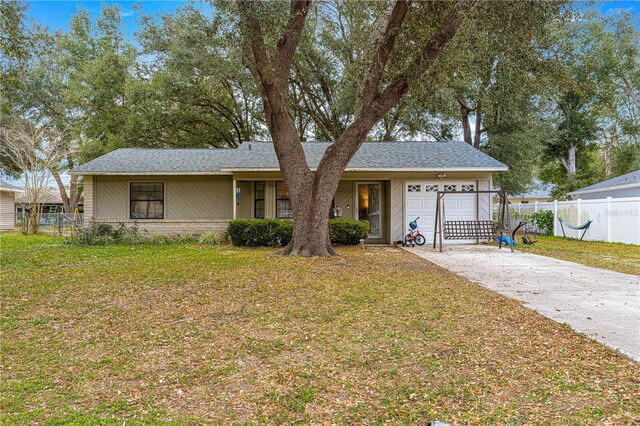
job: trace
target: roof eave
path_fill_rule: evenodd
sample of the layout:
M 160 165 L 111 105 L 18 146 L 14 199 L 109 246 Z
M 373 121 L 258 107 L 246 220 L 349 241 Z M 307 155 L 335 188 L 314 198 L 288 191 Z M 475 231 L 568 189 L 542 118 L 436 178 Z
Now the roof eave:
M 148 176 L 165 175 L 172 176 L 195 175 L 206 176 L 210 175 L 227 176 L 231 176 L 233 173 L 226 171 L 209 171 L 187 172 L 173 172 L 151 171 L 134 171 L 136 172 L 128 171 L 93 171 L 73 170 L 68 173 L 71 175 L 91 176 L 98 175 L 107 175 L 130 176 Z
M 194 175 L 230 176 L 235 172 L 280 172 L 280 168 L 226 168 L 219 171 L 179 172 L 145 171 L 93 171 L 73 170 L 68 173 L 71 175 L 79 175 L 83 176 L 96 175 L 144 176 L 151 175 L 165 175 L 169 176 Z M 347 168 L 344 172 L 493 172 L 506 171 L 509 169 L 506 166 L 502 167 L 449 167 L 427 168 Z M 312 171 L 316 171 L 316 168 L 311 168 Z
M 508 167 L 504 166 L 502 167 L 458 167 L 418 168 L 346 168 L 344 172 L 467 172 L 471 171 L 478 172 L 490 172 L 507 171 Z M 280 172 L 280 168 L 226 168 L 220 170 L 231 172 Z M 310 168 L 311 171 L 316 171 L 318 168 Z
M 610 186 L 606 187 L 590 189 L 581 189 L 567 193 L 567 195 L 574 195 L 587 194 L 596 192 L 600 192 L 612 190 L 627 189 L 629 188 L 640 187 L 640 182 L 635 182 L 630 184 L 618 185 Z

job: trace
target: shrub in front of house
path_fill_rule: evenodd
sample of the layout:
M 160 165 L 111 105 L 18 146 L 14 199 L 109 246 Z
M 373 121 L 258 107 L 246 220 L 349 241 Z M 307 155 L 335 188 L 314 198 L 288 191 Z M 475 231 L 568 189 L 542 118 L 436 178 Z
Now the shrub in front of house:
M 179 244 L 193 244 L 198 243 L 202 244 L 215 245 L 219 244 L 219 239 L 215 233 L 206 233 L 199 237 L 192 234 L 169 235 L 165 234 L 149 234 L 145 232 L 140 232 L 136 224 L 128 228 L 122 223 L 115 227 L 108 224 L 92 223 L 87 226 L 78 230 L 65 239 L 65 243 L 83 246 L 108 245 L 111 244 L 152 244 L 156 245 Z
M 271 247 L 275 247 L 285 245 L 290 241 L 292 232 L 292 223 L 290 220 L 272 219 L 234 219 L 229 222 L 227 229 L 227 233 L 233 245 L 238 246 L 258 247 L 262 246 Z
M 358 245 L 361 239 L 366 239 L 369 231 L 370 226 L 368 221 L 360 221 L 352 219 L 341 218 L 339 219 L 332 219 L 329 221 L 330 237 L 332 244 L 341 245 Z
M 219 245 L 220 243 L 220 237 L 214 232 L 208 232 L 203 234 L 199 237 L 198 242 L 199 244 L 208 245 Z
M 227 234 L 233 245 L 238 246 L 258 247 L 262 246 L 267 247 L 272 247 L 283 246 L 289 243 L 292 233 L 292 221 L 279 219 L 235 219 L 230 221 L 227 230 Z M 354 245 L 359 244 L 360 239 L 366 238 L 369 228 L 369 223 L 365 221 L 359 221 L 351 219 L 331 219 L 329 222 L 329 234 L 332 243 L 338 245 Z
M 72 244 L 83 246 L 92 245 L 101 245 L 114 244 L 119 236 L 119 231 L 115 230 L 112 225 L 97 223 L 91 223 L 90 225 L 78 230 L 71 236 L 66 238 L 65 243 Z

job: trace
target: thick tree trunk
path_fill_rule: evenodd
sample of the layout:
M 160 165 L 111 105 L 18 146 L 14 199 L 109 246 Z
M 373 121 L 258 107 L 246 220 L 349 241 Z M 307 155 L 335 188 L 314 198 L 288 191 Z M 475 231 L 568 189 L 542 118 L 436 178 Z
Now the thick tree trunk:
M 52 171 L 52 174 L 55 180 L 58 187 L 59 191 L 63 204 L 63 211 L 67 213 L 70 211 L 70 200 L 63 182 L 61 178 L 60 173 L 56 171 Z
M 469 118 L 470 110 L 466 106 L 461 104 L 460 106 L 461 116 L 462 128 L 463 126 L 464 141 L 473 147 L 473 143 L 471 131 L 471 127 Z
M 476 117 L 475 126 L 475 133 L 474 137 L 473 146 L 478 149 L 480 148 L 480 142 L 482 131 L 482 112 L 480 102 L 478 101 L 475 111 L 475 119 Z
M 605 177 L 609 178 L 612 174 L 612 153 L 613 143 L 612 138 L 605 138 L 605 143 L 603 151 L 604 156 L 605 168 Z
M 574 144 L 570 144 L 567 154 L 567 158 L 559 158 L 566 172 L 568 177 L 576 176 L 576 154 L 577 146 Z
M 280 253 L 284 255 L 309 257 L 314 256 L 329 256 L 337 254 L 331 244 L 329 234 L 329 211 L 332 203 L 327 201 L 333 199 L 333 193 L 330 193 L 330 188 L 317 188 L 321 191 L 310 197 L 299 197 L 297 205 L 294 209 L 293 232 L 291 241 Z
M 66 213 L 73 213 L 78 206 L 81 193 L 78 184 L 78 175 L 71 176 L 70 181 L 69 192 L 65 186 L 58 171 L 52 171 L 52 174 L 56 183 L 58 187 L 61 198 L 63 202 L 63 211 Z

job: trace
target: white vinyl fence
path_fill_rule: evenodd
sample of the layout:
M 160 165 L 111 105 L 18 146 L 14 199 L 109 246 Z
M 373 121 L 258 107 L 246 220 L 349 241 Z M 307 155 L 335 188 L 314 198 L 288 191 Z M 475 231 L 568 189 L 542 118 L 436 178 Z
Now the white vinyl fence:
M 510 209 L 521 214 L 530 214 L 543 210 L 550 210 L 554 212 L 554 235 L 562 236 L 562 229 L 557 218 L 562 218 L 564 222 L 574 226 L 581 226 L 589 220 L 594 220 L 585 235 L 584 240 L 628 243 L 629 244 L 640 244 L 640 197 L 624 198 L 613 198 L 609 197 L 605 199 L 541 202 L 511 205 Z M 579 238 L 583 231 L 572 230 L 564 226 L 566 237 Z

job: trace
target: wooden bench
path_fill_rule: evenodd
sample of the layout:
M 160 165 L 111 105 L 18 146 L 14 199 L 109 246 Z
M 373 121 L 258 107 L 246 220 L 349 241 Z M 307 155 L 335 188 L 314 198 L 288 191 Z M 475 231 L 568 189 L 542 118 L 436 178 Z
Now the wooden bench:
M 445 240 L 462 239 L 491 239 L 496 235 L 494 223 L 493 221 L 472 221 L 445 221 L 443 225 L 443 236 Z

